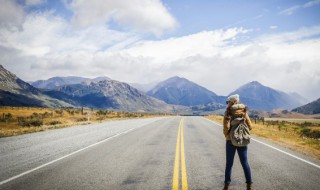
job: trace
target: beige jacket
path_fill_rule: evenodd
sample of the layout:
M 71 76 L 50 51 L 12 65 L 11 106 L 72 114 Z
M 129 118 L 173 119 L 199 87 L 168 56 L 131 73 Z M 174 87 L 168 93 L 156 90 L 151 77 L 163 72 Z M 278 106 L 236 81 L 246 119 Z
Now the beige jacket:
M 233 105 L 229 104 L 224 114 L 223 125 L 223 132 L 226 138 L 226 140 L 231 140 L 229 133 L 230 127 L 230 121 L 237 117 L 244 117 L 244 119 L 250 130 L 252 129 L 252 124 L 250 119 L 247 113 L 246 112 L 246 106 L 242 104 L 235 104 Z

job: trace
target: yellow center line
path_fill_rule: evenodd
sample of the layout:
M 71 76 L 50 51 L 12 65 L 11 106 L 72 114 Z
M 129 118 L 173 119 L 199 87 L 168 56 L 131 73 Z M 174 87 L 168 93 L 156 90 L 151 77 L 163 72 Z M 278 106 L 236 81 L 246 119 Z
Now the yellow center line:
M 187 178 L 186 167 L 185 159 L 184 146 L 184 135 L 183 122 L 183 118 L 181 121 L 182 125 L 181 130 L 181 164 L 182 180 L 182 190 L 188 190 Z
M 180 137 L 181 125 L 179 125 L 178 133 L 177 138 L 176 148 L 175 159 L 174 169 L 173 178 L 173 183 L 172 190 L 178 190 L 179 188 L 179 157 L 180 141 Z
M 175 156 L 174 169 L 173 177 L 172 190 L 179 190 L 179 175 L 180 157 L 180 153 L 181 155 L 181 170 L 182 190 L 188 190 L 187 178 L 186 167 L 185 159 L 184 146 L 183 124 L 183 119 L 181 119 L 179 125 L 178 133 L 177 137 L 176 148 Z

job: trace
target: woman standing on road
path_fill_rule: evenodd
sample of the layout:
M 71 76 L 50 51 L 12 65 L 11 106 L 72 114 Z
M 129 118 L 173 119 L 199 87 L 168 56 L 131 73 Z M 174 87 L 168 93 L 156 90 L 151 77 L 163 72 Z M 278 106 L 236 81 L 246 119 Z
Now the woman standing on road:
M 224 115 L 223 124 L 223 131 L 226 138 L 226 161 L 225 178 L 225 182 L 224 180 L 225 185 L 223 190 L 229 190 L 229 186 L 231 182 L 231 177 L 232 169 L 235 153 L 237 151 L 243 168 L 246 180 L 247 188 L 247 190 L 252 190 L 252 182 L 250 166 L 249 165 L 247 155 L 248 148 L 247 146 L 239 147 L 233 145 L 231 141 L 230 132 L 231 128 L 230 123 L 236 118 L 243 118 L 245 121 L 250 130 L 251 130 L 252 126 L 250 119 L 247 113 L 246 112 L 247 107 L 244 105 L 239 103 L 239 95 L 235 95 L 229 96 L 227 102 L 227 107 Z

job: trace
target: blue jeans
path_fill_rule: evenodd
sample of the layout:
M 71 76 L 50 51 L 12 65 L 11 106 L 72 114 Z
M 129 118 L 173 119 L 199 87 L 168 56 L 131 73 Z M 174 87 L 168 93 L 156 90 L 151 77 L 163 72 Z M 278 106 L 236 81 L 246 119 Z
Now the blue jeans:
M 250 184 L 251 182 L 252 184 L 251 172 L 247 157 L 247 152 L 248 148 L 247 146 L 243 147 L 235 147 L 229 140 L 227 141 L 226 142 L 226 161 L 225 178 L 225 182 L 226 184 L 230 184 L 231 180 L 232 166 L 233 166 L 234 158 L 236 150 L 237 150 L 240 160 L 241 164 L 243 168 L 246 180 L 246 183 Z

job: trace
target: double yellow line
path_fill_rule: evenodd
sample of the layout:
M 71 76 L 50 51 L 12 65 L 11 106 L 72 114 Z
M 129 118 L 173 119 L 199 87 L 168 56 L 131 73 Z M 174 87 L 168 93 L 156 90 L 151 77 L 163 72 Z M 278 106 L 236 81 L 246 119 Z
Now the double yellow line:
M 181 178 L 182 190 L 188 190 L 187 176 L 186 169 L 185 157 L 184 148 L 184 134 L 183 129 L 184 121 L 185 120 L 181 119 L 179 124 L 178 137 L 177 135 L 176 150 L 175 155 L 174 170 L 173 177 L 172 190 L 179 190 L 179 175 L 180 157 L 180 152 L 181 154 Z

